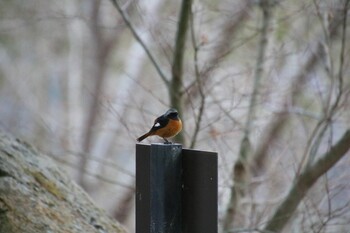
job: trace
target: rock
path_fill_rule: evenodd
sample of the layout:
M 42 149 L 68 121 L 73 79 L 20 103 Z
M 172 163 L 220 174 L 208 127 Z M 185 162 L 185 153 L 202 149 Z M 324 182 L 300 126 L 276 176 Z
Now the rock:
M 88 233 L 92 232 L 105 233 L 124 233 L 126 232 L 122 226 L 94 204 L 90 197 L 62 171 L 55 164 L 52 159 L 47 156 L 40 153 L 31 146 L 20 140 L 12 137 L 3 132 L 0 132 L 0 233 L 7 233 Z

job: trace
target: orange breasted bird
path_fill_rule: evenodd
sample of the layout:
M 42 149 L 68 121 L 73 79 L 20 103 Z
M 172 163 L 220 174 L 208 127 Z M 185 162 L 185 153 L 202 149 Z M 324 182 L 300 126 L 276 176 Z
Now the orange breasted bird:
M 153 125 L 149 132 L 145 134 L 138 138 L 137 139 L 138 142 L 140 142 L 146 138 L 150 136 L 154 136 L 155 135 L 160 137 L 164 139 L 165 143 L 171 143 L 166 139 L 176 136 L 182 129 L 182 122 L 176 109 L 170 108 L 167 112 L 156 119 L 155 120 Z

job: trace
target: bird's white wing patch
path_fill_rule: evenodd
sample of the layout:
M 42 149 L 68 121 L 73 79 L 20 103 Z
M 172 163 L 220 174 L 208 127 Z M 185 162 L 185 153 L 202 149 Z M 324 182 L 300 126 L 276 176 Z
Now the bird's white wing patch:
M 160 123 L 158 122 L 156 122 L 153 127 L 160 127 Z

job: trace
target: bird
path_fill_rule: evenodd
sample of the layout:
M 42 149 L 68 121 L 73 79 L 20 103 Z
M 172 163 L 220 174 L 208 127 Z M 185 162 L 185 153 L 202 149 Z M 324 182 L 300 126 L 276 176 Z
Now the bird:
M 165 144 L 167 144 L 172 143 L 167 140 L 167 138 L 175 137 L 182 129 L 182 122 L 180 118 L 177 110 L 173 108 L 171 108 L 162 115 L 155 119 L 154 123 L 151 129 L 146 133 L 138 138 L 137 139 L 138 142 L 140 142 L 146 138 L 150 136 L 154 136 L 155 135 L 160 137 L 163 138 Z

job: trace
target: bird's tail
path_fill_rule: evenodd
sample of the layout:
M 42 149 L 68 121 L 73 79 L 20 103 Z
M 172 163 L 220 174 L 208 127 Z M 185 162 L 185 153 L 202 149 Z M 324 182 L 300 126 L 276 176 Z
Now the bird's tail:
M 143 135 L 138 138 L 137 139 L 138 142 L 140 142 L 149 136 L 153 135 L 152 132 L 149 132 Z

